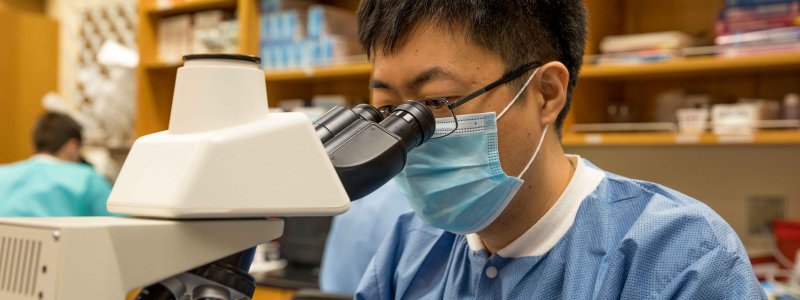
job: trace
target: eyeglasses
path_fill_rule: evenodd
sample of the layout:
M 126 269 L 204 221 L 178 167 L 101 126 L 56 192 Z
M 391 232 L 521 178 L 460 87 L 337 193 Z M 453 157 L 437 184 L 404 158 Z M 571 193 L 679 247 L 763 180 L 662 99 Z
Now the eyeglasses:
M 436 129 L 431 139 L 441 138 L 449 135 L 456 131 L 458 127 L 458 121 L 454 109 L 483 94 L 501 85 L 516 79 L 522 75 L 535 68 L 542 65 L 538 62 L 530 62 L 514 70 L 507 73 L 499 79 L 463 97 L 457 99 L 451 102 L 444 98 L 430 98 L 411 101 L 416 101 L 428 107 L 437 119 L 446 118 L 453 119 L 449 121 L 438 120 Z M 387 105 L 377 108 L 385 117 L 391 114 L 395 109 L 396 105 Z

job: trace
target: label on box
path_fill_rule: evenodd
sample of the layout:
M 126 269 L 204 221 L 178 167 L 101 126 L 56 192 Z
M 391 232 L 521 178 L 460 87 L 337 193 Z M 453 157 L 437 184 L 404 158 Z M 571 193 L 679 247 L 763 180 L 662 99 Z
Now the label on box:
M 741 103 L 743 104 L 719 105 L 714 105 L 712 109 L 713 129 L 714 133 L 720 135 L 743 135 L 752 134 L 759 118 L 759 113 L 757 108 L 754 104 Z

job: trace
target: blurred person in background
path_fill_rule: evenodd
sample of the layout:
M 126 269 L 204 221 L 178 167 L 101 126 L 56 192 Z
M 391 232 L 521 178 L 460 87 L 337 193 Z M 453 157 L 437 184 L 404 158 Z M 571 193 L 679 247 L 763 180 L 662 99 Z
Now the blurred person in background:
M 110 215 L 106 208 L 106 203 L 112 186 L 107 179 L 100 175 L 88 164 L 82 161 L 80 150 L 82 143 L 82 128 L 75 120 L 64 114 L 47 112 L 38 119 L 33 132 L 36 154 L 26 160 L 0 166 L 0 217 L 45 217 L 68 216 L 95 216 Z

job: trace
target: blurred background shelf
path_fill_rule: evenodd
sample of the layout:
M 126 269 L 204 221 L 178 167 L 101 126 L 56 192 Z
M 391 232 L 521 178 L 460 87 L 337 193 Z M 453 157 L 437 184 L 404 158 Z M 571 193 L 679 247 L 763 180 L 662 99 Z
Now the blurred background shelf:
M 349 77 L 370 77 L 372 69 L 372 65 L 368 62 L 359 62 L 357 63 L 319 67 L 315 67 L 304 69 L 273 71 L 266 71 L 265 74 L 267 82 L 279 82 L 298 81 L 318 79 L 327 79 Z
M 785 70 L 800 70 L 800 53 L 783 53 L 779 54 L 729 58 L 713 57 L 701 57 L 677 59 L 671 61 L 646 63 L 634 65 L 584 65 L 581 74 L 581 79 L 623 79 L 630 80 L 663 78 L 667 77 L 688 76 L 696 77 L 720 74 L 747 73 L 762 73 Z
M 265 71 L 265 78 L 267 82 L 276 82 L 274 83 L 286 82 L 331 79 L 354 77 L 370 77 L 372 69 L 372 65 L 368 62 L 359 62 L 357 63 L 315 67 L 300 69 Z M 175 70 L 181 66 L 183 62 L 145 62 L 141 66 L 147 70 Z
M 751 135 L 717 135 L 709 133 L 697 134 L 659 133 L 565 133 L 562 142 L 565 146 L 669 146 L 692 145 L 702 146 L 705 145 L 800 145 L 800 131 L 761 131 Z
M 237 4 L 237 0 L 187 0 L 187 1 L 166 5 L 158 5 L 158 2 L 149 1 L 143 8 L 143 12 L 151 16 L 171 15 L 195 12 L 199 11 L 215 9 L 227 9 L 232 10 L 236 8 Z
M 172 62 L 142 62 L 142 67 L 147 70 L 171 70 L 176 69 L 182 65 L 182 63 Z
M 800 53 L 783 53 L 781 54 L 726 58 L 713 56 L 678 59 L 672 61 L 648 63 L 635 65 L 595 65 L 587 64 L 582 67 L 581 76 L 582 80 L 603 79 L 639 80 L 683 76 L 705 76 L 723 73 L 727 74 L 744 73 L 766 73 L 774 71 L 788 71 L 800 69 Z M 303 80 L 311 78 L 329 78 L 355 76 L 370 76 L 373 66 L 367 61 L 355 63 L 293 70 L 267 71 L 266 75 L 267 81 L 280 81 Z M 163 67 L 164 64 L 155 64 L 151 67 L 158 68 Z

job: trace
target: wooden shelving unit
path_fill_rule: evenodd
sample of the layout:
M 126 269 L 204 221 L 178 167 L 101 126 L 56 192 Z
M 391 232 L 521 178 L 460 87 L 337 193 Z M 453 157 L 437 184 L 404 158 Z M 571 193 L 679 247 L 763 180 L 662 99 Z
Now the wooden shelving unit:
M 750 137 L 718 137 L 710 133 L 697 136 L 686 136 L 669 133 L 634 133 L 575 134 L 570 131 L 570 123 L 603 123 L 607 104 L 622 102 L 636 108 L 644 115 L 653 108 L 655 95 L 671 88 L 684 88 L 690 93 L 707 93 L 721 97 L 760 97 L 776 99 L 789 92 L 797 92 L 800 86 L 800 53 L 783 54 L 734 58 L 701 57 L 631 66 L 584 66 L 564 133 L 564 144 L 569 146 L 606 145 L 624 146 L 639 145 L 800 144 L 800 134 L 796 131 L 776 131 L 760 132 Z M 167 129 L 176 72 L 181 63 L 160 62 L 156 57 L 155 33 L 158 20 L 162 17 L 211 9 L 225 9 L 237 12 L 241 28 L 240 53 L 256 55 L 258 51 L 258 0 L 191 0 L 167 7 L 157 7 L 154 0 L 142 0 L 139 5 L 142 18 L 139 30 L 139 39 L 142 64 L 139 69 L 139 94 L 137 130 L 139 135 Z M 712 32 L 714 21 L 725 1 L 674 0 L 654 2 L 631 0 L 586 0 L 590 15 L 590 35 L 587 45 L 587 55 L 597 54 L 599 42 L 606 35 L 671 30 L 680 30 L 694 34 Z M 372 67 L 367 61 L 348 64 L 307 69 L 264 72 L 271 107 L 286 99 L 308 99 L 318 94 L 339 94 L 347 96 L 355 103 L 368 101 L 371 92 L 367 89 Z M 334 1 L 318 0 L 322 3 L 339 6 L 355 11 L 359 0 Z
M 265 73 L 267 82 L 285 82 L 296 81 L 319 80 L 332 78 L 353 77 L 369 77 L 372 71 L 372 65 L 368 62 L 361 62 L 349 64 L 328 66 L 305 69 L 281 71 L 269 71 Z
M 189 0 L 168 6 L 158 6 L 156 0 L 140 0 L 138 4 L 138 11 L 141 18 L 139 24 L 137 36 L 141 63 L 137 70 L 137 111 L 136 132 L 138 136 L 164 130 L 168 127 L 176 72 L 181 62 L 164 62 L 158 59 L 157 50 L 157 40 L 158 22 L 163 17 L 215 9 L 221 9 L 235 12 L 240 28 L 239 53 L 255 55 L 258 51 L 258 19 L 257 0 Z
M 800 131 L 764 131 L 758 132 L 752 135 L 715 135 L 710 133 L 706 133 L 697 135 L 693 134 L 661 133 L 603 133 L 579 134 L 573 133 L 565 134 L 562 141 L 565 146 L 659 146 L 682 145 L 696 145 L 700 146 L 705 145 L 787 145 L 800 144 Z
M 687 94 L 708 94 L 716 101 L 725 102 L 740 98 L 781 99 L 789 92 L 800 92 L 800 52 L 743 57 L 727 58 L 709 56 L 688 58 L 648 64 L 603 66 L 586 65 L 582 68 L 580 81 L 574 93 L 572 106 L 563 137 L 563 144 L 570 146 L 613 146 L 738 145 L 800 145 L 800 131 L 763 131 L 750 136 L 717 136 L 710 133 L 688 136 L 672 133 L 618 133 L 578 134 L 570 130 L 571 124 L 605 123 L 611 120 L 607 113 L 609 105 L 626 105 L 631 110 L 631 119 L 625 122 L 653 122 L 657 112 L 659 94 L 672 90 L 682 90 Z M 586 0 L 589 13 L 589 39 L 587 43 L 587 55 L 596 55 L 603 36 L 677 30 L 712 40 L 715 21 L 724 4 L 724 0 L 699 1 L 687 0 L 653 1 L 621 0 Z
M 237 0 L 188 0 L 190 1 L 181 2 L 165 6 L 158 6 L 157 2 L 145 1 L 144 11 L 149 15 L 171 15 L 195 12 L 198 11 L 216 9 L 234 9 L 237 5 Z
M 788 71 L 800 69 L 800 53 L 785 53 L 787 54 L 764 55 L 731 58 L 701 57 L 681 59 L 664 62 L 659 62 L 635 65 L 616 65 L 598 66 L 586 65 L 581 72 L 581 78 L 587 80 L 599 79 L 604 80 L 644 80 L 684 76 L 693 77 L 713 76 L 720 73 L 731 74 L 740 74 L 765 73 L 777 71 Z
M 286 70 L 269 71 L 265 71 L 265 79 L 269 82 L 281 82 L 302 81 L 346 77 L 369 77 L 372 70 L 372 65 L 368 62 L 358 62 L 345 64 L 326 66 L 319 66 L 310 68 Z M 156 61 L 152 62 L 143 63 L 142 66 L 145 70 L 155 71 L 162 70 L 174 70 L 181 66 L 181 63 L 165 62 Z
M 178 63 L 171 63 L 155 61 L 156 62 L 151 62 L 143 63 L 142 66 L 145 70 L 172 70 L 176 69 L 182 65 Z
M 163 17 L 196 12 L 213 9 L 221 9 L 235 12 L 240 27 L 239 54 L 259 55 L 259 17 L 258 0 L 189 0 L 165 7 L 159 7 L 156 0 L 140 0 L 138 8 L 141 17 L 138 37 L 141 64 L 137 70 L 138 85 L 136 135 L 142 135 L 164 130 L 168 127 L 175 78 L 180 62 L 164 62 L 159 60 L 157 56 L 156 34 L 158 21 Z M 370 95 L 367 87 L 372 67 L 366 62 L 337 66 L 323 67 L 306 70 L 271 72 L 265 74 L 267 93 L 271 106 L 276 106 L 281 99 L 310 99 L 317 94 L 335 94 L 344 95 L 354 102 L 367 102 Z M 355 11 L 358 5 L 359 0 L 320 0 L 317 2 L 341 7 Z

